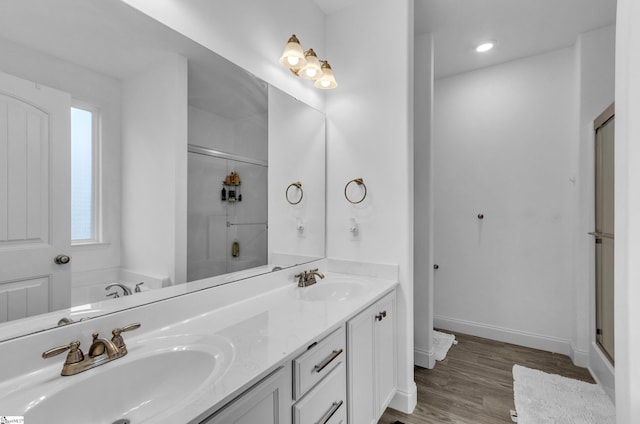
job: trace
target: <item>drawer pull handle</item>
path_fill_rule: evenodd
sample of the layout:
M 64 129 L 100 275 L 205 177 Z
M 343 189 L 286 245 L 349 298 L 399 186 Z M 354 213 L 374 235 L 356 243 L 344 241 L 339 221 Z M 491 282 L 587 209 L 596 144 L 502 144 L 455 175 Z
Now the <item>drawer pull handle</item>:
M 318 364 L 314 366 L 314 370 L 319 373 L 343 352 L 343 349 L 338 349 L 340 350 L 335 350 L 325 359 L 319 364 Z
M 385 310 L 376 315 L 375 318 L 376 320 L 380 321 L 384 318 L 385 318 L 387 314 L 386 310 Z
M 326 424 L 342 405 L 343 401 L 341 400 L 339 401 L 333 402 L 333 403 L 330 408 L 321 418 L 316 424 Z

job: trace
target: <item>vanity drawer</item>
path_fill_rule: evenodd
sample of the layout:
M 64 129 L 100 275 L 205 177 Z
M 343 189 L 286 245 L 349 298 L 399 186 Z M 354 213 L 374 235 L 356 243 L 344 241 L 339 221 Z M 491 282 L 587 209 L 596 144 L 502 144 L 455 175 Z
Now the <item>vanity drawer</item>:
M 331 372 L 315 387 L 298 402 L 293 407 L 293 424 L 342 424 L 346 423 L 347 410 L 346 393 L 346 381 L 345 362 L 341 359 Z
M 345 352 L 346 350 L 345 332 L 344 327 L 342 327 L 309 349 L 293 361 L 294 384 L 293 391 L 294 399 L 296 400 L 303 396 L 308 390 L 316 384 L 335 367 L 339 363 L 344 361 L 346 356 Z

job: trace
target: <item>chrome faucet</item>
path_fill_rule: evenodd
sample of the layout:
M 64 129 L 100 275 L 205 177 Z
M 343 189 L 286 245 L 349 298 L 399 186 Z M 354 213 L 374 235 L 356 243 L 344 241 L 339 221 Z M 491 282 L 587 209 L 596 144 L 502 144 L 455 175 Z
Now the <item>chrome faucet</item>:
M 105 287 L 105 290 L 108 290 L 114 287 L 119 287 L 123 289 L 124 295 L 125 296 L 131 295 L 132 293 L 131 289 L 125 285 L 121 283 L 111 283 Z
M 298 279 L 298 287 L 307 287 L 311 285 L 316 284 L 317 282 L 315 277 L 317 276 L 323 279 L 324 275 L 317 269 L 312 269 L 309 271 L 304 271 L 294 277 Z
M 61 372 L 61 376 L 70 376 L 104 364 L 111 361 L 122 357 L 127 354 L 127 349 L 121 334 L 123 332 L 135 330 L 141 326 L 138 322 L 121 328 L 117 328 L 112 331 L 113 338 L 110 340 L 98 338 L 99 333 L 92 333 L 93 341 L 86 355 L 80 350 L 80 341 L 72 341 L 69 345 L 53 348 L 44 352 L 41 356 L 45 359 L 55 356 L 69 350 Z

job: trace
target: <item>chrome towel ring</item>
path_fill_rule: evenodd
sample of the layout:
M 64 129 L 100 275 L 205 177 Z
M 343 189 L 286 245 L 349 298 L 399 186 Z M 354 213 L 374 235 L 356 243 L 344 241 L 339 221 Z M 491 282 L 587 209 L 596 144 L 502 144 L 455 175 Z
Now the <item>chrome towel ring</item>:
M 367 188 L 365 184 L 364 183 L 363 178 L 355 178 L 347 183 L 345 186 L 344 191 L 345 198 L 351 203 L 354 204 L 358 204 L 362 202 L 366 197 L 367 193 Z M 352 183 L 354 183 L 358 185 L 356 186 L 361 186 L 364 190 L 362 197 L 359 200 L 355 201 L 350 198 L 347 192 L 348 188 Z
M 303 192 L 302 185 L 300 181 L 298 181 L 293 183 L 288 186 L 285 193 L 286 199 L 287 200 L 289 204 L 294 205 L 299 204 L 303 198 L 304 193 Z M 290 190 L 293 186 L 294 187 L 298 189 L 299 193 L 299 198 L 292 200 L 290 196 Z

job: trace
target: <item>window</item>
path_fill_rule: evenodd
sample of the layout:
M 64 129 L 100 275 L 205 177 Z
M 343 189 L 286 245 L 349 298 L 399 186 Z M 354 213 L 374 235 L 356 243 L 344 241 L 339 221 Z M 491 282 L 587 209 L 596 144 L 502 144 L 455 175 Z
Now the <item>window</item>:
M 74 104 L 71 110 L 71 243 L 98 242 L 97 219 L 98 201 L 97 190 L 97 163 L 96 159 L 98 148 L 98 110 L 86 105 Z

